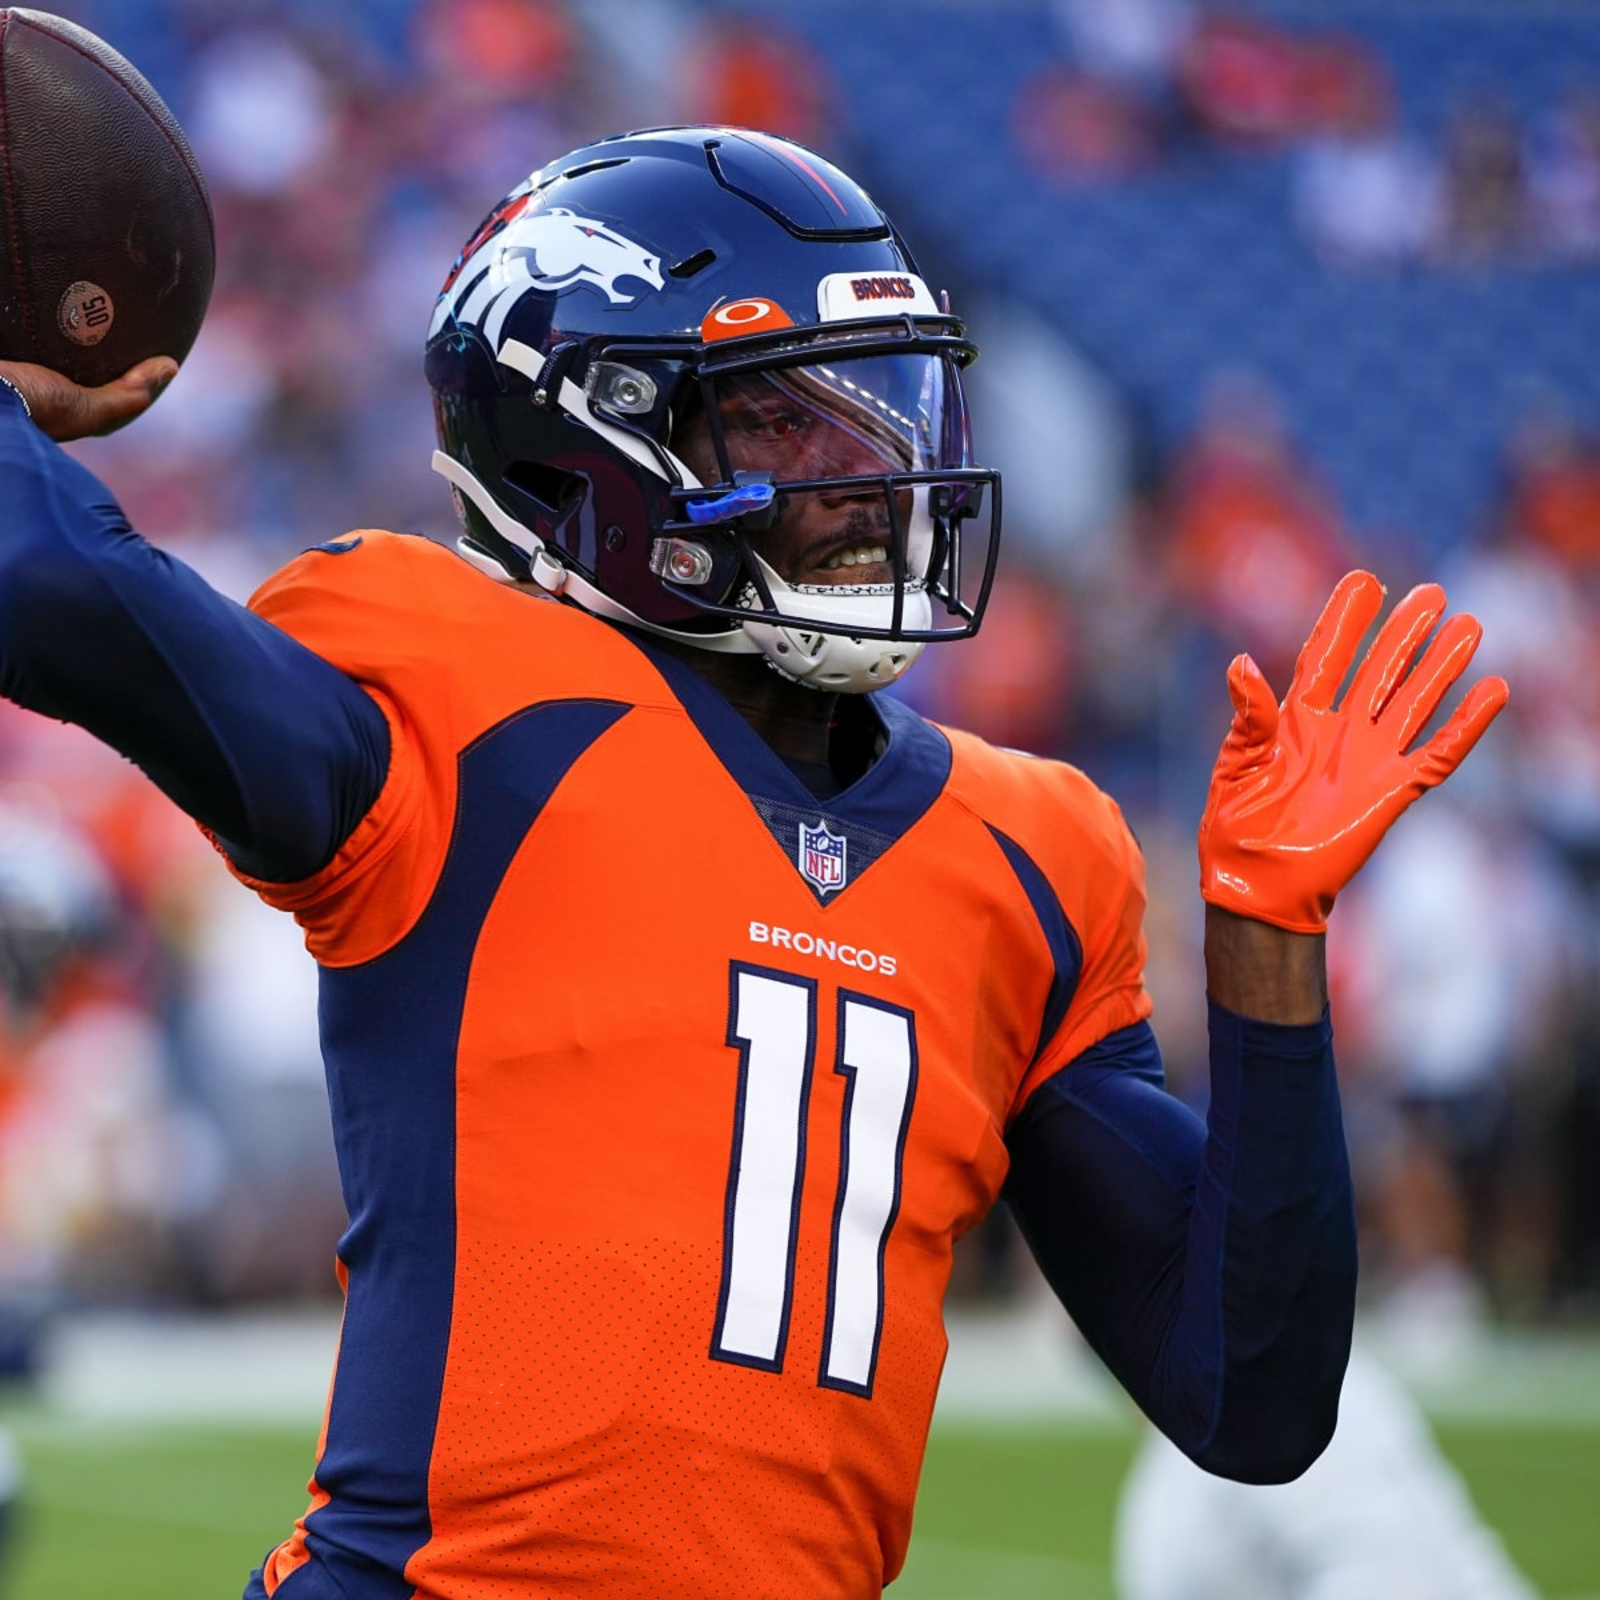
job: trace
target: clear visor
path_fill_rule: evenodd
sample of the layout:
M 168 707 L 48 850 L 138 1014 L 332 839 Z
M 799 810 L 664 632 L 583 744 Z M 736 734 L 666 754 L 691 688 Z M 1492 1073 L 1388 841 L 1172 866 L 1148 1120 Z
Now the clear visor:
M 897 354 L 850 357 L 720 376 L 713 383 L 721 459 L 718 473 L 770 472 L 777 483 L 937 470 L 968 465 L 968 433 L 960 383 L 947 357 L 933 354 Z
M 844 348 L 831 360 L 815 342 L 800 352 L 765 353 L 766 365 L 733 366 L 701 375 L 701 400 L 671 437 L 674 451 L 699 482 L 672 492 L 673 511 L 652 567 L 684 601 L 707 611 L 742 617 L 753 611 L 863 638 L 939 638 L 970 633 L 991 580 L 998 521 L 994 474 L 971 465 L 970 438 L 958 365 L 946 351 L 851 354 Z

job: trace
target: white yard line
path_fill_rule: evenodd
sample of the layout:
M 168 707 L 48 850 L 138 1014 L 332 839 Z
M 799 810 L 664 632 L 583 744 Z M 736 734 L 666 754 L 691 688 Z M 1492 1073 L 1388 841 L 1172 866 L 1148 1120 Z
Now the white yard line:
M 316 1425 L 322 1414 L 338 1336 L 337 1313 L 329 1308 L 202 1317 L 114 1313 L 63 1319 L 52 1331 L 39 1397 L 46 1407 L 66 1417 L 129 1421 L 228 1421 Z

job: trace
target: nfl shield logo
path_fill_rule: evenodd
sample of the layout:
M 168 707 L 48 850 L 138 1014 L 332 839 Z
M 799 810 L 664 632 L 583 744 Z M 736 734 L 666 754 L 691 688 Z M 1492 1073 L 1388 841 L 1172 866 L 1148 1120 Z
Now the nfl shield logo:
M 800 823 L 798 861 L 802 875 L 822 892 L 837 891 L 845 885 L 847 839 L 831 831 L 824 819 L 815 827 Z

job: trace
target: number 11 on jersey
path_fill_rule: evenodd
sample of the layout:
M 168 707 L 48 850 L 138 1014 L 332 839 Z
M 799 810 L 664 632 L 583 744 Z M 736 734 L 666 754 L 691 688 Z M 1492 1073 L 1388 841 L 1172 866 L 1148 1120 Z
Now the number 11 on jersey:
M 722 1278 L 712 1353 L 716 1359 L 777 1372 L 784 1364 L 794 1292 L 809 1110 L 817 1040 L 818 982 L 797 975 L 735 963 L 731 969 L 728 1044 L 740 1051 L 739 1079 L 724 1224 Z M 870 1396 L 882 1327 L 884 1253 L 900 1204 L 903 1155 L 918 1071 L 912 1013 L 857 993 L 839 990 L 834 1072 L 846 1079 L 829 1256 L 828 1293 L 819 1385 Z

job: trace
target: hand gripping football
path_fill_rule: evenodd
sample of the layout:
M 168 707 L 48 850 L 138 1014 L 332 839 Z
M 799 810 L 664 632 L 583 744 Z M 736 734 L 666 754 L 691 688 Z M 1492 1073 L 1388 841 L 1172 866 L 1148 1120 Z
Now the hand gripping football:
M 86 386 L 103 385 L 152 354 L 185 358 L 199 330 L 211 293 L 215 259 L 212 209 L 203 177 L 178 123 L 150 84 L 124 58 L 93 33 L 60 17 L 26 8 L 0 7 L 0 359 L 43 364 Z

